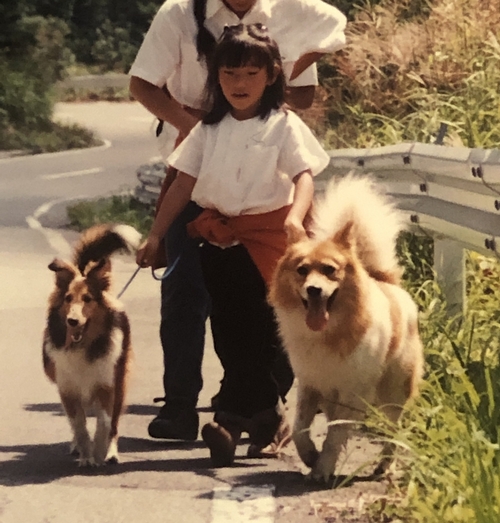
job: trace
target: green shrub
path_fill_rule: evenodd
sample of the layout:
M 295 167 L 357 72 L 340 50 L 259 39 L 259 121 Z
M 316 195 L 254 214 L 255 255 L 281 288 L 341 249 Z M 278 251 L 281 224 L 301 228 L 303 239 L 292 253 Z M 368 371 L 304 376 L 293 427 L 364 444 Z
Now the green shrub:
M 81 231 L 95 224 L 112 222 L 115 223 L 124 223 L 133 226 L 143 234 L 147 234 L 151 227 L 153 219 L 152 207 L 143 204 L 128 194 L 109 198 L 103 198 L 93 201 L 88 201 L 80 202 L 67 208 L 67 212 L 71 227 L 76 230 Z
M 10 47 L 0 54 L 0 150 L 21 149 L 31 152 L 53 151 L 67 148 L 61 127 L 52 123 L 54 95 L 52 88 L 55 81 L 61 79 L 67 66 L 71 63 L 72 55 L 64 46 L 64 38 L 68 31 L 67 25 L 60 20 L 51 17 L 45 18 L 38 16 L 26 16 L 18 19 L 11 37 L 13 41 L 22 40 L 21 48 L 13 51 Z M 73 138 L 78 141 L 78 136 L 91 134 L 79 129 Z M 79 142 L 87 146 L 96 142 L 86 139 Z M 26 39 L 22 39 L 22 35 L 27 35 Z M 70 137 L 72 129 L 68 129 Z

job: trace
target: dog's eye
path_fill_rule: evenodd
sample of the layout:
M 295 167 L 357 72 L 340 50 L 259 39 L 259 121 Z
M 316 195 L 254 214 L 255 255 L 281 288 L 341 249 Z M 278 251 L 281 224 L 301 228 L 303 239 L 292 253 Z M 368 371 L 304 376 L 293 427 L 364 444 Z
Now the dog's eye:
M 84 294 L 82 297 L 82 300 L 86 303 L 90 303 L 88 302 L 92 301 L 92 297 L 89 295 L 88 294 Z
M 64 299 L 67 303 L 70 303 L 72 300 L 72 296 L 71 294 L 67 294 Z
M 335 271 L 336 270 L 334 266 L 328 265 L 327 266 L 326 264 L 322 266 L 321 272 L 326 276 L 331 276 Z
M 309 272 L 309 267 L 305 265 L 302 265 L 297 268 L 297 273 L 301 276 L 307 276 Z

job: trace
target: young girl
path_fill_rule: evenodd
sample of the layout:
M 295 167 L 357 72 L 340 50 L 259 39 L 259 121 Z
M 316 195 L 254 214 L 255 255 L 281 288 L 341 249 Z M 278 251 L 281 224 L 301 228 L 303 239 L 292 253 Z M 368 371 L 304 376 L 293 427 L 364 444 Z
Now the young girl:
M 262 24 L 239 25 L 226 28 L 215 49 L 208 73 L 207 92 L 211 109 L 167 161 L 180 171 L 163 201 L 146 242 L 137 255 L 137 263 L 143 267 L 150 265 L 169 226 L 191 199 L 205 210 L 189 225 L 190 234 L 204 240 L 200 248 L 203 273 L 212 303 L 210 318 L 215 345 L 224 370 L 224 377 L 214 421 L 202 427 L 202 436 L 208 446 L 214 466 L 227 466 L 233 462 L 236 446 L 242 431 L 248 432 L 251 444 L 261 448 L 271 442 L 282 420 L 278 387 L 272 373 L 273 362 L 276 355 L 275 326 L 272 311 L 266 301 L 267 286 L 277 261 L 285 250 L 287 237 L 304 232 L 303 222 L 313 198 L 313 177 L 327 166 L 329 157 L 299 117 L 283 108 L 285 82 L 278 48 Z

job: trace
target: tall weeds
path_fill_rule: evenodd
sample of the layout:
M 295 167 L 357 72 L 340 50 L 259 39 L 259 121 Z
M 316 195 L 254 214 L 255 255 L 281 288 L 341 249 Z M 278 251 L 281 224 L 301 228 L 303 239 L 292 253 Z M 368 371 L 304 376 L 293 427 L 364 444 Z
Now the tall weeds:
M 499 291 L 500 263 L 471 252 L 467 261 L 467 284 L 468 306 L 466 315 L 449 318 L 446 312 L 446 305 L 438 287 L 428 276 L 429 264 L 411 265 L 416 252 L 425 253 L 427 244 L 418 249 L 409 243 L 419 242 L 413 237 L 405 237 L 400 248 L 400 254 L 405 265 L 410 268 L 406 284 L 421 310 L 420 327 L 426 355 L 426 375 L 419 398 L 406 414 L 405 420 L 394 439 L 402 447 L 408 450 L 399 457 L 405 464 L 405 475 L 402 481 L 394 483 L 392 490 L 398 494 L 396 504 L 378 502 L 372 508 L 373 521 L 397 521 L 425 523 L 463 522 L 468 523 L 494 523 L 500 520 L 500 351 Z M 380 427 L 382 420 L 377 419 L 375 423 Z
M 448 123 L 452 141 L 470 147 L 492 147 L 500 142 L 500 67 L 500 4 L 497 0 L 383 0 L 376 5 L 365 3 L 348 27 L 348 45 L 341 55 L 325 60 L 321 66 L 322 90 L 318 98 L 320 107 L 326 116 L 324 128 L 316 128 L 325 138 L 326 145 L 332 148 L 347 147 L 371 147 L 406 141 L 431 142 L 442 121 Z M 318 126 L 316 118 L 310 118 L 309 124 Z

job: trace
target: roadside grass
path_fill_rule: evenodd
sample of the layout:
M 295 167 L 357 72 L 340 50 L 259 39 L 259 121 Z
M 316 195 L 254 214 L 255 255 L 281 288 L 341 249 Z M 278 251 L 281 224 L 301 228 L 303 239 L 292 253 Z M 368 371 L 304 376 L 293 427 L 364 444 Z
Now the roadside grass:
M 128 88 L 107 87 L 99 89 L 88 89 L 70 87 L 59 90 L 58 101 L 65 102 L 81 102 L 104 101 L 115 102 L 132 101 L 133 99 Z
M 99 223 L 121 223 L 131 225 L 144 235 L 149 231 L 153 221 L 153 211 L 152 207 L 142 203 L 130 195 L 116 195 L 109 198 L 103 198 L 96 200 L 80 202 L 67 207 L 67 213 L 69 221 L 69 227 L 74 230 L 81 231 Z
M 498 261 L 469 252 L 466 266 L 468 303 L 466 314 L 451 318 L 447 316 L 445 303 L 440 290 L 433 280 L 428 279 L 428 266 L 424 270 L 420 279 L 415 271 L 406 286 L 420 307 L 420 330 L 425 349 L 426 361 L 426 372 L 420 395 L 405 413 L 404 420 L 400 427 L 389 426 L 376 412 L 367 424 L 405 450 L 399 454 L 399 467 L 405 472 L 401 478 L 392 482 L 387 496 L 380 499 L 368 509 L 373 522 L 444 523 L 458 522 L 471 523 L 492 523 L 500 520 L 500 364 L 499 360 L 500 320 L 500 294 L 498 286 L 500 267 Z M 402 246 L 408 262 L 413 256 Z
M 51 122 L 41 128 L 10 129 L 10 131 L 3 134 L 0 149 L 13 155 L 26 154 L 34 154 L 47 153 L 80 148 L 86 148 L 101 145 L 103 142 L 95 136 L 93 132 L 77 124 L 62 124 L 55 122 Z

